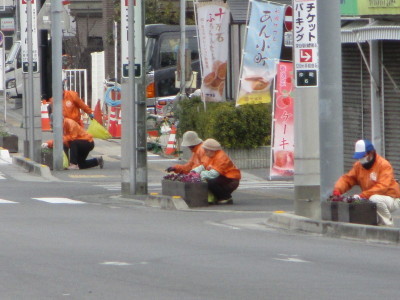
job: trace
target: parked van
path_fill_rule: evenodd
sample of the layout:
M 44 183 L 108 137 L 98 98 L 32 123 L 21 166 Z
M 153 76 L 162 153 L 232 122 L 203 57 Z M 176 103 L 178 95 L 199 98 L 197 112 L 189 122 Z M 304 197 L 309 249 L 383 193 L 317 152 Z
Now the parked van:
M 13 45 L 9 53 L 5 62 L 5 80 L 6 92 L 9 98 L 22 98 L 23 88 L 23 80 L 22 65 L 21 50 L 21 46 L 20 41 L 16 41 Z
M 147 106 L 156 108 L 156 111 L 160 112 L 163 106 L 174 100 L 176 96 L 179 92 L 179 88 L 176 87 L 175 76 L 177 69 L 179 56 L 180 36 L 180 25 L 173 25 L 154 24 L 145 26 L 146 48 L 146 54 L 145 58 L 146 66 L 146 84 Z M 195 81 L 191 86 L 195 88 L 200 88 L 201 82 L 200 66 L 196 26 L 186 26 L 186 51 L 190 51 L 191 67 L 192 71 L 197 72 L 196 76 L 192 76 L 191 80 Z

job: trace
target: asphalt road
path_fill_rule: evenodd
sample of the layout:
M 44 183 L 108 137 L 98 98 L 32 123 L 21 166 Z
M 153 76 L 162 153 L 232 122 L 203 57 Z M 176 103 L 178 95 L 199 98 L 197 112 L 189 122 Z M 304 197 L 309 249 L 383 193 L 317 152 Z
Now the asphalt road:
M 308 235 L 294 234 L 266 227 L 263 222 L 271 212 L 238 210 L 219 208 L 188 211 L 173 211 L 143 206 L 141 202 L 112 197 L 116 192 L 103 187 L 107 178 L 83 177 L 50 182 L 22 171 L 13 165 L 1 165 L 0 194 L 0 266 L 0 299 L 227 299 L 396 299 L 398 295 L 398 285 L 399 263 L 397 246 L 373 244 Z M 64 203 L 68 200 L 81 201 Z M 283 195 L 289 191 L 282 190 Z

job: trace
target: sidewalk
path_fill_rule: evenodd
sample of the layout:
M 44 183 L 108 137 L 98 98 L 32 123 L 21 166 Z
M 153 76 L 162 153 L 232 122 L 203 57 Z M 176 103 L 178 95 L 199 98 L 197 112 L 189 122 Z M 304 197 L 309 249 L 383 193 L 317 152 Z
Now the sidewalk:
M 394 228 L 315 220 L 293 214 L 294 206 L 294 189 L 268 188 L 260 187 L 268 181 L 268 169 L 254 169 L 252 170 L 242 170 L 242 176 L 241 187 L 233 195 L 234 205 L 221 205 L 199 208 L 195 210 L 209 210 L 225 212 L 250 212 L 263 214 L 267 213 L 269 217 L 264 217 L 264 226 L 304 233 L 318 234 L 331 237 L 346 238 L 369 241 L 400 244 L 400 211 L 396 211 L 393 215 L 395 223 Z M 20 153 L 12 154 L 13 163 L 50 180 L 76 180 L 69 179 L 71 174 L 77 174 L 82 171 L 51 171 L 45 166 L 24 158 L 21 150 L 25 136 L 25 130 L 21 128 L 22 116 L 22 109 L 13 110 L 9 109 L 7 113 L 7 121 L 5 125 L 13 133 L 19 135 Z M 108 174 L 116 174 L 111 180 L 120 180 L 120 140 L 96 140 L 93 155 L 103 155 L 106 163 L 105 167 Z M 183 202 L 167 196 L 153 196 L 149 195 L 142 197 L 132 197 L 147 205 L 168 209 L 190 209 Z M 165 173 L 164 169 L 173 162 L 167 160 L 154 162 L 148 160 L 148 174 L 149 182 L 159 182 Z M 86 176 L 104 174 L 104 170 L 95 169 L 84 170 Z M 52 138 L 52 133 L 43 131 L 43 141 Z M 124 198 L 120 195 L 115 195 L 121 199 L 129 201 L 134 200 Z M 7 156 L 0 151 L 0 159 Z M 247 219 L 243 222 L 251 222 L 251 219 Z M 254 221 L 259 225 L 259 219 Z

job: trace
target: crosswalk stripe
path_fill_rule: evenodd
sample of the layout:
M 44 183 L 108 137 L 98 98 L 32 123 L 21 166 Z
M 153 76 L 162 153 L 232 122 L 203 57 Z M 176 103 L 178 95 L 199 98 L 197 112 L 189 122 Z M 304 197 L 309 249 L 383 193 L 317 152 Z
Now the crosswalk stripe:
M 85 202 L 79 201 L 78 200 L 74 200 L 67 198 L 52 198 L 48 197 L 50 198 L 32 198 L 32 199 L 49 203 L 54 204 L 85 204 Z
M 2 199 L 0 199 L 0 204 L 7 204 L 7 203 L 11 204 L 18 203 L 18 202 L 8 200 Z

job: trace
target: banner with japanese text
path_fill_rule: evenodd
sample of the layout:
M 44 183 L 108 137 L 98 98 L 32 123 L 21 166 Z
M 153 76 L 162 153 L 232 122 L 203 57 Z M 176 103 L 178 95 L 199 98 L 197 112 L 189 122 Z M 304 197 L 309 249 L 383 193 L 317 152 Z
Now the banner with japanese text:
M 202 87 L 201 85 L 202 100 L 208 102 L 219 102 L 224 100 L 224 92 L 226 79 L 228 55 L 229 51 L 228 47 L 229 35 L 230 11 L 228 5 L 222 2 L 217 1 L 215 2 L 195 2 L 196 12 L 196 16 L 199 44 L 199 49 L 201 61 Z
M 275 84 L 275 93 L 273 109 L 274 113 L 271 143 L 271 152 L 270 175 L 270 179 L 286 177 L 292 177 L 294 174 L 294 102 L 292 97 L 294 88 L 293 81 L 293 64 L 288 62 L 280 62 L 277 66 L 277 72 Z
M 245 42 L 244 46 L 237 100 L 236 105 L 267 103 L 271 102 L 271 93 L 272 83 L 276 73 L 276 64 L 279 62 L 281 51 L 283 35 L 283 26 L 285 6 L 269 2 L 264 2 L 256 0 L 251 0 L 249 6 L 248 23 Z

